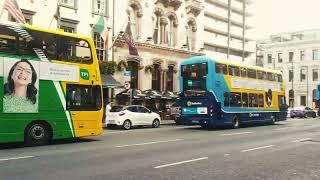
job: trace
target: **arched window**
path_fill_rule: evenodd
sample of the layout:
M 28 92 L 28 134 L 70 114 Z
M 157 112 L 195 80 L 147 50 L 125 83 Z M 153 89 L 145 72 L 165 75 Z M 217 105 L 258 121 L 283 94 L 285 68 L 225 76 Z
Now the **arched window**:
M 157 7 L 154 11 L 154 18 L 153 16 L 154 26 L 153 24 L 154 28 L 153 39 L 155 44 L 160 44 L 161 40 L 161 31 L 162 33 L 161 26 L 161 17 L 162 17 L 164 13 L 162 9 L 158 8 Z
M 155 90 L 160 91 L 160 79 L 161 81 L 160 76 L 161 76 L 160 71 L 160 65 L 158 64 L 153 64 L 152 80 L 152 89 Z
M 135 40 L 139 39 L 141 35 L 141 17 L 143 16 L 142 7 L 139 1 L 137 0 L 130 0 L 129 3 L 129 14 L 131 26 L 132 33 Z
M 133 5 L 132 4 L 129 8 L 129 12 L 130 12 L 129 16 L 130 18 L 130 22 L 132 34 L 134 39 L 137 40 L 139 37 L 139 29 L 138 14 L 138 9 Z
M 166 88 L 167 86 L 167 91 L 173 91 L 173 80 L 174 66 L 170 65 L 172 66 L 168 66 L 167 79 L 167 84 Z
M 167 14 L 168 20 L 168 26 L 165 39 L 166 40 L 165 43 L 167 43 L 169 47 L 174 47 L 176 45 L 177 37 L 176 38 L 177 34 L 177 30 L 178 22 L 176 14 L 174 12 L 170 12 Z
M 186 32 L 187 30 L 186 36 L 187 34 L 187 44 L 186 42 L 188 49 L 188 50 L 193 51 L 195 50 L 196 40 L 196 34 L 197 28 L 195 19 L 191 18 L 189 19 L 188 20 L 187 27 Z
M 134 61 L 129 61 L 128 63 L 128 67 L 127 71 L 131 71 L 131 88 L 135 88 L 138 89 L 138 73 L 139 63 Z

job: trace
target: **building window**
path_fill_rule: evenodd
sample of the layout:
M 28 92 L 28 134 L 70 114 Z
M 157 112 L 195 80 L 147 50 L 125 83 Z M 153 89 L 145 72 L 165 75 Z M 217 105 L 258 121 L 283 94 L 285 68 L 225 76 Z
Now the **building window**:
M 174 72 L 174 67 L 172 66 L 168 66 L 167 81 L 167 91 L 173 91 L 173 72 L 174 74 L 173 70 Z
M 131 88 L 135 89 L 134 88 L 138 89 L 138 79 L 139 81 L 138 73 L 139 63 L 138 63 L 134 61 L 129 61 L 128 64 L 128 69 L 126 70 L 131 71 Z
M 283 62 L 282 53 L 278 53 L 278 62 L 281 63 Z
M 76 33 L 77 25 L 80 22 L 78 21 L 77 21 L 69 19 L 62 18 L 61 20 L 60 29 L 63 29 L 65 33 L 66 32 L 71 33 Z
M 94 31 L 93 38 L 96 50 L 98 60 L 102 61 L 106 60 L 105 53 L 105 49 L 104 44 L 105 44 L 99 33 L 95 32 Z
M 306 96 L 300 96 L 300 105 L 302 106 L 306 106 Z
M 74 9 L 77 9 L 77 0 L 60 0 L 60 5 L 66 7 Z
M 294 54 L 294 52 L 289 52 L 289 62 L 293 62 Z
M 268 54 L 268 63 L 271 64 L 272 62 L 272 54 Z
M 289 82 L 292 82 L 294 77 L 294 75 L 293 70 L 289 70 Z
M 93 0 L 93 6 L 92 4 L 93 9 L 92 10 L 93 14 L 101 15 L 106 16 L 108 16 L 108 0 Z
M 160 66 L 159 64 L 155 64 L 153 65 L 152 80 L 152 89 L 155 90 L 160 91 Z
M 291 90 L 289 90 L 289 105 L 290 107 L 294 107 L 294 92 L 291 88 Z
M 135 40 L 139 39 L 139 24 L 138 9 L 137 7 L 132 5 L 132 6 L 129 7 L 130 13 L 130 23 L 133 37 Z
M 300 52 L 300 59 L 302 62 L 305 58 L 305 51 L 303 50 L 301 51 Z
M 315 93 L 317 93 L 317 89 L 313 89 L 312 93 L 313 101 L 314 102 L 316 102 L 317 98 L 317 94 Z
M 187 37 L 187 46 L 189 51 L 193 51 L 195 50 L 196 38 L 196 33 L 197 29 L 195 20 L 194 19 L 190 19 L 187 25 L 187 30 L 186 28 L 187 34 L 186 33 Z
M 37 12 L 27 10 L 21 9 L 23 15 L 26 21 L 26 23 L 32 25 L 33 23 L 33 15 Z M 12 22 L 17 22 L 9 13 L 8 18 L 8 20 Z
M 160 21 L 161 15 L 159 14 L 155 14 L 155 20 L 156 18 L 154 28 L 153 39 L 155 44 L 160 44 Z
M 300 81 L 302 82 L 306 80 L 306 69 L 301 69 L 300 72 Z
M 319 51 L 320 50 L 316 49 L 314 50 L 313 51 L 313 60 L 320 60 L 320 56 Z
M 314 69 L 312 70 L 313 74 L 312 72 L 313 76 L 312 74 L 313 80 L 314 81 L 318 81 L 318 69 Z

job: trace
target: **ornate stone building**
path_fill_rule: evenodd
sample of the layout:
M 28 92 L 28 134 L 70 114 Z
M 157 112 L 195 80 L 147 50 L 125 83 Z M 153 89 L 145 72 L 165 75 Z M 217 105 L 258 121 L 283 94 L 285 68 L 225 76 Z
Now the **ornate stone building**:
M 199 51 L 202 47 L 201 42 L 197 41 L 197 36 L 201 36 L 201 30 L 197 29 L 197 24 L 200 23 L 199 15 L 202 10 L 202 5 L 200 1 L 196 0 L 156 0 L 152 1 L 148 0 L 126 0 L 124 1 L 115 1 L 114 8 L 115 9 L 114 16 L 115 17 L 114 30 L 115 37 L 123 32 L 128 22 L 128 15 L 130 19 L 130 23 L 134 41 L 138 50 L 139 56 L 135 56 L 129 55 L 128 47 L 126 43 L 119 38 L 117 40 L 114 47 L 114 55 L 112 60 L 117 61 L 126 61 L 128 64 L 128 70 L 132 72 L 132 86 L 141 90 L 152 89 L 160 91 L 168 90 L 178 92 L 178 66 L 180 61 L 185 58 L 203 54 Z M 122 72 L 114 74 L 116 79 L 123 82 Z M 147 67 L 153 67 L 152 71 L 146 72 Z

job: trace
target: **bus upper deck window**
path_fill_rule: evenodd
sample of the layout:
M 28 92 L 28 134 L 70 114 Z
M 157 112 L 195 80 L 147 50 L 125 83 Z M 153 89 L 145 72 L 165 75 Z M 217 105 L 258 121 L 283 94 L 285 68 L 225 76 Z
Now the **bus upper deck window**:
M 247 69 L 245 68 L 241 68 L 241 77 L 247 77 Z

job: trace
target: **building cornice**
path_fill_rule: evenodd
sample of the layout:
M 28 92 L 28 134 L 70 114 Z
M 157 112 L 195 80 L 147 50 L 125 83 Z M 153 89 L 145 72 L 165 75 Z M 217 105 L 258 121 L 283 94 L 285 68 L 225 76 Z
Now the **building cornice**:
M 139 51 L 139 48 L 154 49 L 166 51 L 171 52 L 182 54 L 190 56 L 201 56 L 205 55 L 204 53 L 188 51 L 187 50 L 179 49 L 171 47 L 167 47 L 163 45 L 154 44 L 145 42 L 135 42 L 136 46 L 138 49 Z M 118 47 L 124 47 L 126 44 L 127 43 L 123 40 L 118 40 L 115 42 L 115 46 Z

